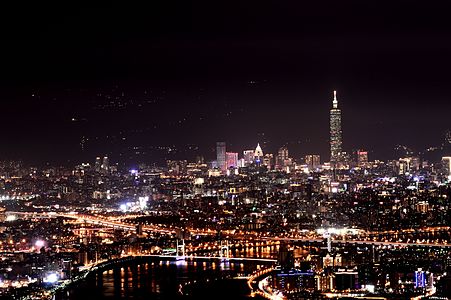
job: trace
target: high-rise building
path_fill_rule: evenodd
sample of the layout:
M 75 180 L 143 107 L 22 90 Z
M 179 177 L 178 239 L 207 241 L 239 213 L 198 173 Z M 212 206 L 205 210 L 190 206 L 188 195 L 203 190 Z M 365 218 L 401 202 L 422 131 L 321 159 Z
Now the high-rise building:
M 267 167 L 268 170 L 271 170 L 273 167 L 274 163 L 274 159 L 273 154 L 268 154 L 268 153 L 264 155 L 263 160 L 263 165 Z
M 445 144 L 445 145 L 450 144 L 451 144 L 451 130 L 448 130 L 445 134 L 444 140 Z
M 244 152 L 243 150 L 244 165 L 247 165 L 245 166 L 252 164 L 254 155 L 254 150 L 245 150 Z
M 187 170 L 187 166 L 188 164 L 186 160 L 167 160 L 167 163 L 168 171 L 173 174 L 177 175 L 182 174 L 186 174 Z
M 258 164 L 262 162 L 263 156 L 264 158 L 263 152 L 259 144 L 259 142 L 254 152 L 254 162 L 256 162 Z
M 108 173 L 109 171 L 109 160 L 107 156 L 104 156 L 102 162 L 101 167 L 101 171 L 104 173 Z
M 342 159 L 342 136 L 341 115 L 341 111 L 338 107 L 338 103 L 336 95 L 336 91 L 334 91 L 333 107 L 330 111 L 330 159 L 332 167 L 337 167 L 340 163 Z
M 281 147 L 280 149 L 279 147 L 278 153 L 276 157 L 275 168 L 278 170 L 284 169 L 284 168 L 286 165 L 286 161 L 288 161 L 289 160 L 288 149 L 287 147 Z
M 410 162 L 411 162 L 409 158 L 400 158 L 397 163 L 398 169 L 398 174 L 400 175 L 404 175 L 404 174 L 409 172 L 410 170 Z
M 367 165 L 368 163 L 368 153 L 367 151 L 359 150 L 357 152 L 357 162 L 359 167 L 363 167 Z
M 222 171 L 221 172 L 225 173 L 227 169 L 226 158 L 226 143 L 224 142 L 217 142 L 216 145 L 217 163 L 218 168 Z
M 289 156 L 288 149 L 287 147 L 281 147 L 280 149 L 279 147 L 278 153 L 278 157 L 279 157 L 283 160 L 288 159 Z
M 204 157 L 202 156 L 196 156 L 196 164 L 200 165 L 203 164 L 204 164 Z
M 418 157 L 405 157 L 399 159 L 397 164 L 398 166 L 398 174 L 403 175 L 407 173 L 417 172 L 420 168 L 421 163 L 420 162 L 420 158 Z
M 442 167 L 444 175 L 448 177 L 449 178 L 451 178 L 451 157 L 442 157 Z
M 312 154 L 310 154 L 305 156 L 305 162 L 309 169 L 312 170 L 313 170 L 319 167 L 320 165 L 320 155 Z
M 101 161 L 101 157 L 96 157 L 95 165 L 94 167 L 96 172 L 100 172 L 102 163 Z
M 226 152 L 226 163 L 227 169 L 231 168 L 237 168 L 238 166 L 238 153 L 230 152 Z

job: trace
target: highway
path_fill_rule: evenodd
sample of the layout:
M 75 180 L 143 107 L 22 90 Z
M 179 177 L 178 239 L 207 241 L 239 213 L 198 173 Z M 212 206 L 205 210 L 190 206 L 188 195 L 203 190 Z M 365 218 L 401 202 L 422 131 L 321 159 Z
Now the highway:
M 332 239 L 331 241 L 332 243 L 349 244 L 375 245 L 378 246 L 396 246 L 405 247 L 414 246 L 429 247 L 433 247 L 450 248 L 451 244 L 430 243 L 414 242 L 399 242 L 381 241 L 359 240 L 350 240 Z M 263 237 L 264 240 L 278 241 L 295 242 L 321 242 L 325 240 L 322 238 L 290 238 L 268 237 Z
M 136 225 L 109 219 L 105 217 L 84 214 L 56 212 L 7 212 L 10 214 L 20 215 L 28 217 L 44 218 L 61 217 L 76 220 L 82 223 L 94 224 L 97 225 L 131 231 L 136 231 Z M 353 244 L 383 246 L 410 247 L 431 247 L 450 248 L 451 244 L 443 243 L 436 243 L 416 241 L 409 241 L 405 242 L 401 241 L 385 241 L 363 240 L 354 240 L 349 238 L 345 239 L 331 239 L 331 242 L 337 244 Z M 313 238 L 309 237 L 256 237 L 255 239 L 270 241 L 302 242 L 319 243 L 324 241 L 324 238 L 320 237 Z M 143 231 L 147 233 L 176 234 L 176 229 L 171 229 L 163 228 L 155 226 L 143 225 Z M 399 233 L 413 232 L 417 233 L 449 230 L 449 227 L 429 227 L 427 228 L 414 230 L 408 229 L 400 230 Z M 201 231 L 197 230 L 191 233 L 199 236 L 199 234 L 206 235 L 215 234 L 215 231 Z M 229 234 L 229 239 L 244 239 L 242 234 Z M 382 233 L 371 232 L 372 235 L 379 234 L 387 234 L 396 235 L 399 231 L 387 231 Z

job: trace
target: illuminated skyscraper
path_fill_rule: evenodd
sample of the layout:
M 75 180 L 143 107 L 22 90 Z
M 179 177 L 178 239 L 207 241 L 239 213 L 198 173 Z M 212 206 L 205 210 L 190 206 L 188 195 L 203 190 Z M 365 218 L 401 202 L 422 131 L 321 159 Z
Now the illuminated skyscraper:
M 358 166 L 363 167 L 367 165 L 368 163 L 368 153 L 367 151 L 359 150 L 357 152 L 357 158 Z
M 310 170 L 314 170 L 320 166 L 320 155 L 310 154 L 305 156 L 305 162 Z
M 110 168 L 109 164 L 109 160 L 107 156 L 104 156 L 102 162 L 101 167 L 101 171 L 106 174 L 107 173 L 109 172 L 109 168 Z
M 244 163 L 246 166 L 252 164 L 254 155 L 254 150 L 245 150 L 243 153 Z
M 333 167 L 337 167 L 337 165 L 341 162 L 342 158 L 342 138 L 341 115 L 341 111 L 338 107 L 338 103 L 336 95 L 336 91 L 334 91 L 333 107 L 330 111 L 330 160 Z
M 448 176 L 446 177 L 451 178 L 451 157 L 442 157 L 442 168 L 445 176 Z
M 262 162 L 263 156 L 264 158 L 263 152 L 259 144 L 259 142 L 254 152 L 254 162 L 257 162 L 255 163 L 260 164 Z
M 238 167 L 238 153 L 232 152 L 226 152 L 226 165 L 227 169 L 232 168 L 230 167 L 234 168 Z
M 289 156 L 288 152 L 288 148 L 286 147 L 283 147 L 279 148 L 278 152 L 278 156 L 279 156 L 281 160 L 284 160 L 288 159 Z
M 275 168 L 279 170 L 283 169 L 285 166 L 287 160 L 288 162 L 289 157 L 288 152 L 288 148 L 286 147 L 282 147 L 280 148 L 279 149 L 276 158 Z
M 96 172 L 100 172 L 102 163 L 101 158 L 102 157 L 96 157 L 95 166 L 95 170 Z
M 217 165 L 220 170 L 224 173 L 225 173 L 227 169 L 226 158 L 226 143 L 224 142 L 217 142 L 216 147 L 217 161 Z

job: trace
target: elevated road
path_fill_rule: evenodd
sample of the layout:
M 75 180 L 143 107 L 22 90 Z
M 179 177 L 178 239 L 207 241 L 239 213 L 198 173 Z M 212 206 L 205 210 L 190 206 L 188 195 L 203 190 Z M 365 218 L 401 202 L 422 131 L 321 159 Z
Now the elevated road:
M 76 220 L 83 223 L 93 224 L 110 228 L 131 231 L 136 231 L 136 225 L 104 217 L 93 215 L 73 213 L 53 212 L 8 212 L 8 214 L 14 214 L 34 218 L 44 218 L 61 217 Z M 354 239 L 332 239 L 331 242 L 337 244 L 373 245 L 378 246 L 414 247 L 431 247 L 450 248 L 451 244 L 443 243 L 435 243 L 415 241 L 404 242 L 396 241 L 352 240 Z M 302 242 L 308 242 L 312 243 L 324 241 L 324 238 L 298 237 L 258 237 L 257 239 L 271 241 Z M 142 230 L 147 233 L 156 233 L 172 235 L 176 233 L 176 229 L 169 229 L 156 226 L 143 225 Z M 436 230 L 449 230 L 449 227 L 430 227 L 424 228 L 424 232 L 430 232 Z M 229 234 L 229 239 L 243 239 L 243 234 Z M 210 235 L 215 233 L 215 231 L 206 231 L 202 232 L 196 231 L 192 234 Z M 413 230 L 401 230 L 398 232 L 422 232 L 421 229 Z M 397 232 L 395 231 L 389 231 L 386 233 L 394 234 Z
M 407 247 L 411 246 L 422 247 L 433 247 L 450 248 L 451 244 L 437 243 L 408 242 L 375 241 L 367 240 L 357 240 L 345 239 L 347 240 L 339 239 L 332 239 L 330 242 L 338 244 L 354 244 L 384 246 L 394 246 Z M 264 240 L 276 241 L 297 242 L 321 242 L 325 240 L 321 238 L 290 238 L 268 237 L 264 238 Z

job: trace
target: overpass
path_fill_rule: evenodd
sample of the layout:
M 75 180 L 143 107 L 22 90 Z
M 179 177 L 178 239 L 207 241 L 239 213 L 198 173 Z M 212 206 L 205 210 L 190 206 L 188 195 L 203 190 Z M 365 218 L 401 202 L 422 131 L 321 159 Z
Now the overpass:
M 34 218 L 44 218 L 61 217 L 76 220 L 81 222 L 129 231 L 136 231 L 136 225 L 108 219 L 109 218 L 92 215 L 74 213 L 52 212 L 8 212 L 8 214 L 12 214 L 21 215 Z M 390 246 L 407 247 L 431 247 L 450 248 L 451 244 L 443 243 L 432 243 L 416 241 L 405 242 L 364 240 L 340 239 L 331 239 L 331 243 L 351 244 L 362 245 Z M 306 242 L 315 243 L 324 241 L 324 238 L 302 237 L 255 237 L 255 239 L 274 241 L 299 242 Z M 176 233 L 176 229 L 170 229 L 154 226 L 144 225 L 142 229 L 144 232 L 151 233 L 158 233 L 172 235 Z M 408 229 L 399 230 L 399 232 L 431 232 L 435 230 L 449 230 L 450 227 L 443 226 L 441 227 L 430 227 L 416 230 Z M 233 233 L 234 234 L 229 234 L 229 239 L 243 239 L 242 235 Z M 195 235 L 203 234 L 207 235 L 216 233 L 215 231 L 199 232 L 198 230 L 192 233 Z M 388 231 L 389 234 L 394 234 L 398 231 Z M 371 234 L 375 234 L 375 232 L 371 232 Z
M 116 229 L 131 231 L 136 231 L 136 225 L 123 222 L 116 221 L 110 220 L 104 217 L 95 216 L 91 215 L 74 213 L 50 212 L 7 212 L 10 214 L 25 216 L 31 218 L 52 218 L 61 217 L 76 220 L 80 222 L 91 224 L 99 225 Z M 143 231 L 148 232 L 156 232 L 164 234 L 174 234 L 175 230 L 168 229 L 145 225 L 143 227 Z
M 337 244 L 354 244 L 384 246 L 390 246 L 409 247 L 413 246 L 418 247 L 432 247 L 451 248 L 451 244 L 437 243 L 408 242 L 373 241 L 369 240 L 353 240 L 331 239 L 331 242 Z M 318 242 L 322 242 L 325 240 L 321 238 L 288 238 L 270 237 L 266 237 L 262 239 L 273 241 L 299 242 L 312 242 L 310 243 Z

